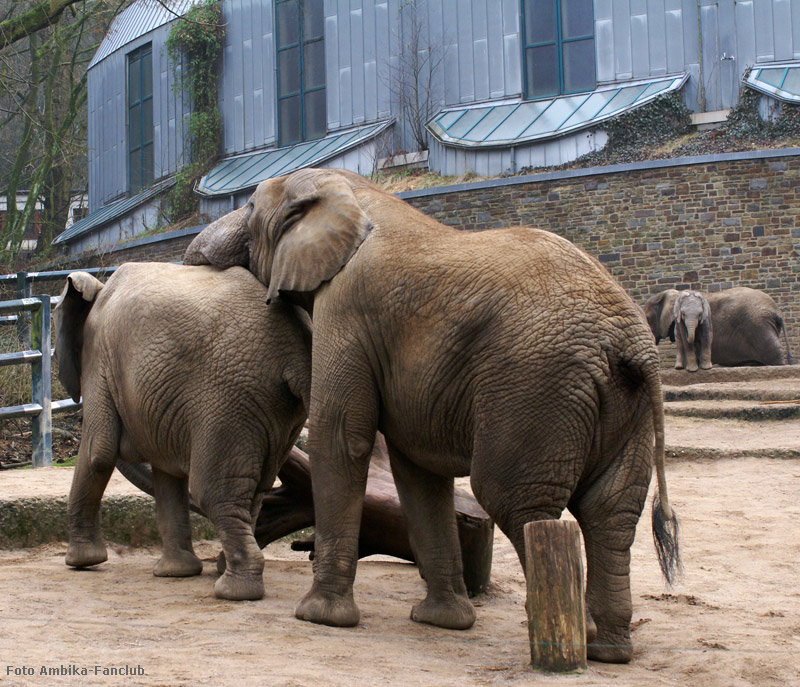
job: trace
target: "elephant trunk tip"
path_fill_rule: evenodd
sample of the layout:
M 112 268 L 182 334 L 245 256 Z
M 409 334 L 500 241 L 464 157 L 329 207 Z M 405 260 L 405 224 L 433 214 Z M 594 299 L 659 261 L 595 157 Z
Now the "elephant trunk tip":
M 673 509 L 667 504 L 662 505 L 660 495 L 656 494 L 653 499 L 652 510 L 652 529 L 658 561 L 663 574 L 669 586 L 673 585 L 682 570 L 678 540 L 679 530 L 678 521 Z

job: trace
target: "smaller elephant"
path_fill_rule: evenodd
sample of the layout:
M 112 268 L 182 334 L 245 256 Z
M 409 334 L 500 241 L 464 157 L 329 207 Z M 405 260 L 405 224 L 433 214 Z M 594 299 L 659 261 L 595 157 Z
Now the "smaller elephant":
M 675 369 L 686 369 L 690 372 L 695 372 L 699 369 L 711 369 L 712 365 L 711 352 L 713 336 L 712 323 L 708 301 L 703 295 L 695 291 L 681 291 L 674 302 L 673 313 L 677 350 Z
M 215 584 L 216 597 L 238 600 L 262 598 L 264 591 L 262 575 L 264 559 L 253 532 L 262 500 L 306 421 L 310 390 L 311 334 L 309 319 L 286 304 L 266 308 L 266 290 L 247 270 L 132 263 L 121 266 L 105 285 L 84 271 L 70 274 L 55 313 L 59 378 L 74 401 L 83 397 L 82 437 L 68 505 L 69 540 L 65 564 L 79 568 L 94 566 L 108 559 L 99 519 L 101 497 L 117 462 L 150 463 L 158 526 L 164 552 L 154 569 L 155 576 L 188 576 L 202 573 L 202 563 L 193 551 L 189 521 L 189 493 L 216 527 L 228 565 Z
M 702 294 L 708 302 L 714 333 L 711 349 L 711 362 L 715 365 L 728 366 L 780 365 L 793 363 L 783 318 L 774 300 L 766 292 L 746 287 L 735 287 L 723 291 Z M 673 307 L 679 291 L 675 289 L 667 289 L 650 297 L 644 307 L 645 316 L 657 343 L 667 337 L 675 343 L 675 333 Z M 786 347 L 785 359 L 781 345 L 781 334 Z

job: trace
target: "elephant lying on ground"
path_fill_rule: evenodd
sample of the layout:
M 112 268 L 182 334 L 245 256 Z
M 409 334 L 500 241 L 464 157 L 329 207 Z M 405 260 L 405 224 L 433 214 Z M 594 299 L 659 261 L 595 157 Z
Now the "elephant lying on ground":
M 263 555 L 252 533 L 264 493 L 272 487 L 278 470 L 305 422 L 310 385 L 311 336 L 309 319 L 286 304 L 266 308 L 266 290 L 247 270 L 130 263 L 120 267 L 105 285 L 83 271 L 70 274 L 56 312 L 56 346 L 61 382 L 76 402 L 83 394 L 83 427 L 78 459 L 69 498 L 69 543 L 65 563 L 75 567 L 93 566 L 108 559 L 99 524 L 100 500 L 117 461 L 150 462 L 163 555 L 153 570 L 156 576 L 185 576 L 199 574 L 203 565 L 193 552 L 189 522 L 189 491 L 216 528 L 228 563 L 227 571 L 215 583 L 215 595 L 227 599 L 257 599 L 263 597 Z
M 707 299 L 697 291 L 681 291 L 675 300 L 673 307 L 674 327 L 677 345 L 676 369 L 686 369 L 691 372 L 701 369 L 712 369 L 711 351 L 713 338 L 713 325 L 710 314 L 710 309 Z
M 411 544 L 427 584 L 427 597 L 411 611 L 414 620 L 455 629 L 469 628 L 476 618 L 464 588 L 453 504 L 454 477 L 468 475 L 477 500 L 511 540 L 525 566 L 523 526 L 529 521 L 556 518 L 568 507 L 582 527 L 588 562 L 586 605 L 597 626 L 596 639 L 587 646 L 590 659 L 627 662 L 631 657 L 630 549 L 648 490 L 654 458 L 660 498 L 653 511 L 662 569 L 668 577 L 677 561 L 676 522 L 667 497 L 664 469 L 664 420 L 658 354 L 648 327 L 634 303 L 599 263 L 553 233 L 525 228 L 470 233 L 444 226 L 355 174 L 343 171 L 307 169 L 261 183 L 246 205 L 206 227 L 187 248 L 184 259 L 188 264 L 247 265 L 269 289 L 269 300 L 302 303 L 314 316 L 309 447 L 316 516 L 314 585 L 295 611 L 300 619 L 337 626 L 355 626 L 361 617 L 353 598 L 359 529 L 370 455 L 377 428 L 385 435 L 392 469 L 409 528 Z
M 717 366 L 775 365 L 793 364 L 783 318 L 774 300 L 766 292 L 746 287 L 736 287 L 713 293 L 703 293 L 709 304 L 714 333 L 711 351 L 711 362 Z M 643 308 L 657 344 L 663 337 L 675 342 L 673 309 L 679 290 L 668 289 L 650 297 Z M 787 352 L 784 359 L 780 341 L 782 333 Z

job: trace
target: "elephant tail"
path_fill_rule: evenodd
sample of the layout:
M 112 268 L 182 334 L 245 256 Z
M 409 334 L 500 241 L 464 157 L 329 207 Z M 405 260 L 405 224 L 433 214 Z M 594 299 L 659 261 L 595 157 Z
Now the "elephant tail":
M 794 365 L 793 360 L 790 349 L 785 323 L 781 315 L 777 313 L 776 317 L 778 329 L 779 331 L 782 330 L 783 335 L 786 348 L 786 355 L 787 365 Z
M 654 459 L 657 481 L 657 490 L 652 502 L 652 531 L 659 565 L 668 584 L 672 585 L 681 569 L 678 535 L 679 531 L 678 519 L 669 501 L 665 472 L 665 442 L 663 396 L 660 373 L 656 364 L 647 365 L 643 371 L 651 405 L 655 435 L 655 444 Z
M 86 272 L 72 272 L 68 276 L 57 306 L 54 311 L 55 327 L 55 346 L 59 370 L 58 377 L 64 387 L 74 401 L 79 403 L 81 396 L 81 359 L 84 335 L 84 325 L 97 296 L 104 284 Z

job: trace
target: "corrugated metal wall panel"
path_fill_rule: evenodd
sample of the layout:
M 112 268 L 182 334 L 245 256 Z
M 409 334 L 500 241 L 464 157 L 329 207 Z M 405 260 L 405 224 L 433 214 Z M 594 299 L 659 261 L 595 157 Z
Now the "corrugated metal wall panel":
M 349 14 L 350 24 L 350 47 L 352 71 L 352 101 L 353 105 L 352 118 L 352 123 L 357 124 L 363 123 L 366 118 L 365 89 L 365 48 L 364 44 L 365 32 L 363 22 L 363 10 L 361 6 L 361 0 L 351 0 L 351 9 Z
M 666 19 L 664 0 L 648 0 L 646 8 L 648 20 L 648 47 L 650 70 L 648 76 L 657 76 L 667 73 L 667 54 L 666 33 L 665 29 Z
M 630 17 L 630 0 L 614 0 L 612 14 L 614 38 L 613 44 L 615 71 L 615 79 L 630 79 L 633 75 Z
M 793 56 L 792 17 L 791 4 L 790 0 L 773 0 L 774 4 L 773 21 L 775 37 L 775 59 L 779 61 L 791 60 Z M 793 1 L 797 4 L 797 0 Z
M 748 66 L 755 64 L 756 60 L 755 33 L 755 22 L 753 0 L 741 0 L 735 4 L 735 18 L 737 37 L 737 50 L 736 54 L 737 70 L 743 70 Z M 799 8 L 800 3 L 797 3 Z
M 774 33 L 772 13 L 772 1 L 758 2 L 755 8 L 755 17 L 756 57 L 758 62 L 771 61 L 775 60 Z
M 271 3 L 264 3 L 259 0 L 225 0 L 222 5 L 226 30 L 218 101 L 223 120 L 223 150 L 226 155 L 236 154 L 274 144 L 277 135 L 275 118 L 276 102 L 275 49 L 273 34 L 273 12 Z

